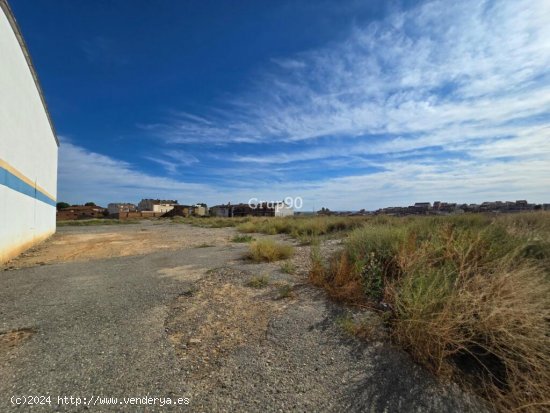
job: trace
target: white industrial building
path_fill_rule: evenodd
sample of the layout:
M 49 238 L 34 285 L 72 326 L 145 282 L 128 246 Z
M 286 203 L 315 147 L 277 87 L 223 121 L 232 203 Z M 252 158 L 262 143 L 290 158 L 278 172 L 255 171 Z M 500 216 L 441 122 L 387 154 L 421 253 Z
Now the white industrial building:
M 58 142 L 33 65 L 17 24 L 6 0 L 0 0 L 0 263 L 8 260 L 36 243 L 45 239 L 56 231 L 56 207 Z

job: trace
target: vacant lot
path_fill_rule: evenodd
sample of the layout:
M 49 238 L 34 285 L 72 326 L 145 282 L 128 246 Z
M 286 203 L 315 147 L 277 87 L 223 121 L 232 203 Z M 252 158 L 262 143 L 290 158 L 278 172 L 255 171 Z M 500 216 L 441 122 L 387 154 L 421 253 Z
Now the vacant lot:
M 101 395 L 106 397 L 173 396 L 190 397 L 190 404 L 181 411 L 432 411 L 481 411 L 482 402 L 453 386 L 438 382 L 432 374 L 413 363 L 409 355 L 389 344 L 383 328 L 358 341 L 349 320 L 372 319 L 377 326 L 377 316 L 369 311 L 342 306 L 327 299 L 324 291 L 309 284 L 311 247 L 284 235 L 253 234 L 256 241 L 271 238 L 276 245 L 293 245 L 288 254 L 274 257 L 275 261 L 256 263 L 248 258 L 251 246 L 248 242 L 234 242 L 237 228 L 205 228 L 170 222 L 145 222 L 135 225 L 60 228 L 55 237 L 7 265 L 0 274 L 0 411 L 21 411 L 10 404 L 10 396 L 25 394 L 67 396 Z M 317 247 L 326 258 L 342 249 L 342 239 L 325 240 Z M 120 406 L 89 406 L 90 411 L 120 411 Z M 81 411 L 82 407 L 58 405 L 59 411 Z M 147 406 L 147 411 L 167 411 L 167 407 Z

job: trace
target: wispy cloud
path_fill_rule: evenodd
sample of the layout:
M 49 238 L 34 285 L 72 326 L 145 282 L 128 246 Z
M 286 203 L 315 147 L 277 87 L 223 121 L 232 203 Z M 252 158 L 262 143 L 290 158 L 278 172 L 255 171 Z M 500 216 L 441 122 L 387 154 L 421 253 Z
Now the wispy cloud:
M 206 185 L 185 182 L 180 179 L 174 179 L 152 175 L 142 172 L 135 166 L 127 162 L 87 150 L 74 144 L 66 138 L 62 138 L 60 147 L 59 178 L 59 190 L 58 199 L 74 202 L 84 202 L 88 200 L 105 203 L 127 200 L 136 201 L 143 197 L 174 196 L 179 196 L 193 202 L 193 195 L 213 198 L 215 194 L 214 190 Z
M 534 1 L 484 2 L 474 1 L 454 2 L 440 1 L 430 2 L 405 12 L 396 12 L 382 21 L 355 28 L 345 42 L 321 49 L 302 53 L 298 58 L 272 58 L 273 63 L 292 71 L 266 73 L 257 82 L 255 87 L 228 102 L 221 115 L 213 113 L 206 126 L 191 119 L 174 119 L 171 123 L 160 125 L 158 130 L 174 143 L 200 140 L 242 142 L 285 141 L 290 142 L 314 139 L 325 136 L 345 136 L 368 141 L 371 134 L 386 134 L 388 141 L 404 135 L 436 133 L 463 126 L 485 129 L 498 126 L 503 123 L 549 113 L 550 109 L 550 22 L 550 4 L 544 0 Z
M 198 163 L 199 161 L 196 157 L 184 151 L 180 150 L 163 150 L 159 155 L 155 156 L 146 156 L 145 158 L 149 160 L 159 164 L 163 166 L 168 173 L 173 174 L 180 172 L 182 172 L 182 169 L 191 165 Z

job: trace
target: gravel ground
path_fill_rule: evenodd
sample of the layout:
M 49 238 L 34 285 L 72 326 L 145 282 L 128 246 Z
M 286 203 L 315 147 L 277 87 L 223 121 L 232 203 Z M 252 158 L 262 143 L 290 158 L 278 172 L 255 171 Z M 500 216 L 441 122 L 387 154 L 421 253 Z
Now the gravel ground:
M 281 263 L 252 264 L 241 259 L 248 245 L 227 243 L 233 229 L 199 229 L 177 224 L 178 233 L 170 233 L 173 240 L 193 239 L 192 243 L 182 241 L 183 248 L 109 258 L 90 258 L 86 260 L 16 269 L 0 273 L 0 374 L 0 412 L 35 410 L 40 411 L 165 411 L 222 412 L 289 411 L 450 412 L 481 411 L 479 402 L 452 386 L 444 386 L 411 361 L 406 354 L 380 341 L 359 341 L 346 335 L 337 322 L 348 310 L 326 300 L 324 294 L 306 283 L 308 247 L 298 247 L 293 260 L 296 273 L 287 275 L 280 270 Z M 189 405 L 174 408 L 157 406 L 70 406 L 57 404 L 57 396 L 78 396 L 145 397 L 189 397 Z M 52 395 L 52 406 L 12 406 L 9 397 L 22 395 Z M 122 231 L 163 231 L 164 225 L 126 225 Z M 52 251 L 48 243 L 32 252 L 33 261 L 43 262 L 42 251 Z M 249 281 L 261 275 L 269 282 L 262 288 L 251 288 Z M 93 227 L 92 234 L 112 233 L 116 228 Z M 61 229 L 72 234 L 91 230 L 84 228 Z M 196 245 L 215 245 L 202 248 Z

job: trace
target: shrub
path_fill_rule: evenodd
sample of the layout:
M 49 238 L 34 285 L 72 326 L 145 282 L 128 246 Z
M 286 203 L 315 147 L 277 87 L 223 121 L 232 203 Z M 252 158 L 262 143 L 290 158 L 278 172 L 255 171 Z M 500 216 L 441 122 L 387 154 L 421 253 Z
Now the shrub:
M 328 284 L 326 283 L 325 276 L 326 271 L 325 268 L 323 256 L 322 256 L 319 245 L 313 245 L 310 251 L 310 256 L 311 266 L 308 278 L 311 283 L 317 286 L 327 288 L 328 290 Z
M 276 242 L 270 239 L 264 239 L 262 240 L 254 241 L 250 246 L 248 257 L 254 261 L 259 262 L 264 261 L 269 262 L 288 258 L 292 256 L 294 252 L 294 249 L 292 245 Z
M 267 276 L 263 275 L 261 276 L 255 276 L 250 279 L 247 283 L 246 285 L 252 288 L 263 288 L 269 285 L 269 279 Z
M 325 263 L 317 249 L 313 248 L 310 281 L 325 288 L 331 297 L 353 304 L 366 304 L 388 309 L 388 325 L 392 338 L 410 352 L 415 359 L 437 374 L 458 379 L 491 401 L 500 410 L 536 411 L 549 406 L 550 382 L 550 341 L 548 337 L 550 314 L 550 242 L 548 235 L 550 215 L 543 213 L 494 217 L 483 215 L 467 215 L 448 217 L 409 217 L 402 219 L 387 217 L 373 219 L 362 227 L 351 232 L 342 249 Z
M 281 299 L 290 298 L 293 296 L 293 289 L 291 285 L 287 284 L 282 284 L 284 285 L 279 286 L 277 292 L 277 299 Z

